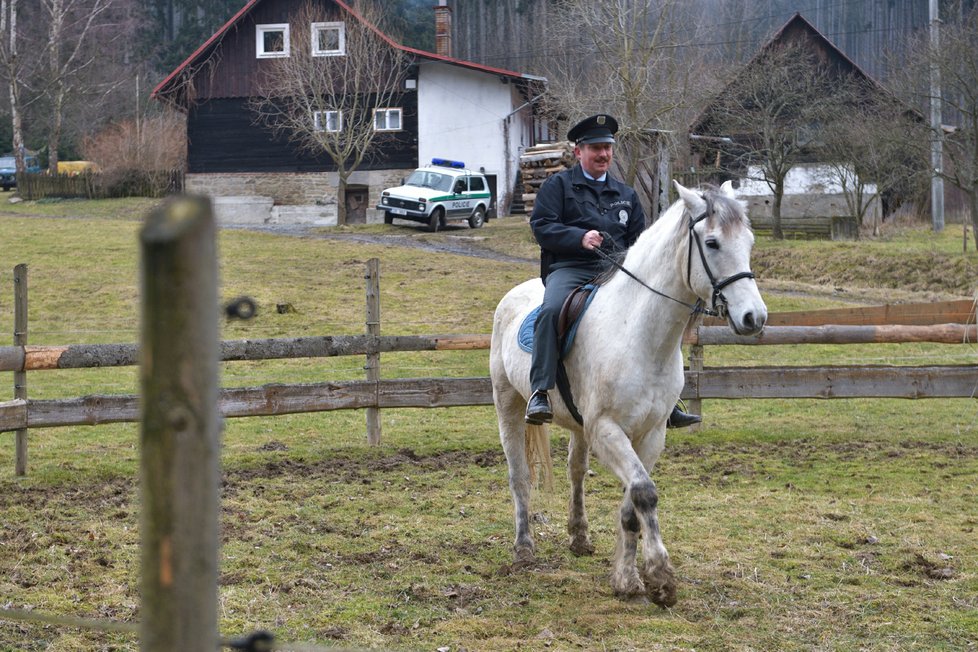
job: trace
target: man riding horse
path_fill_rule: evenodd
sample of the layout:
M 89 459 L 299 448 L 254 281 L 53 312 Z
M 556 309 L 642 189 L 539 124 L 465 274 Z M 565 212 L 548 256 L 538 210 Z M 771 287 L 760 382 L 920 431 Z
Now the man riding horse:
M 609 175 L 618 123 L 611 115 L 599 114 L 582 120 L 568 131 L 568 139 L 575 143 L 574 153 L 580 164 L 549 177 L 539 190 L 530 221 L 532 231 L 541 249 L 541 277 L 545 286 L 544 300 L 534 326 L 534 339 L 530 377 L 532 394 L 527 404 L 525 422 L 536 425 L 552 422 L 553 416 L 548 391 L 555 386 L 559 360 L 558 319 L 563 304 L 572 290 L 586 284 L 604 271 L 608 264 L 594 252 L 604 244 L 611 244 L 621 252 L 631 246 L 646 227 L 644 211 L 634 189 Z M 685 427 L 701 421 L 699 416 L 685 413 L 676 405 L 667 421 L 668 427 Z M 605 235 L 610 236 L 614 243 L 604 243 Z

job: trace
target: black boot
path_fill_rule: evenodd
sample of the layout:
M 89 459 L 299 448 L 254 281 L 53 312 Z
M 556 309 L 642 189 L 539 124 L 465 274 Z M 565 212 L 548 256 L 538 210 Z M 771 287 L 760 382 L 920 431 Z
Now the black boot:
M 553 413 L 547 392 L 544 390 L 537 390 L 531 396 L 528 402 L 525 415 L 525 423 L 533 425 L 540 425 L 551 422 L 553 418 Z
M 702 421 L 701 416 L 692 414 L 685 413 L 677 404 L 673 409 L 667 420 L 667 428 L 678 428 L 687 427 Z

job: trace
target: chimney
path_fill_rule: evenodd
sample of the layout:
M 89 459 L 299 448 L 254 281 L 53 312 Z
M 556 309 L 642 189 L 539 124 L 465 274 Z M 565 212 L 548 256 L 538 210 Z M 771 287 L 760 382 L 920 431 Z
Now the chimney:
M 435 15 L 435 50 L 436 54 L 449 57 L 452 57 L 451 36 L 451 8 L 447 6 L 447 0 L 439 0 L 439 4 L 434 7 Z

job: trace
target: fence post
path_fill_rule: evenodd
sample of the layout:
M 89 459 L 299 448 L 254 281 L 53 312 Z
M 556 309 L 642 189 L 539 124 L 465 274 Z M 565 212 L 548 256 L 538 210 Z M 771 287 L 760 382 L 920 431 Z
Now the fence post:
M 28 266 L 24 264 L 17 264 L 14 269 L 14 335 L 13 342 L 14 346 L 26 346 L 28 342 Z M 26 475 L 28 458 L 27 446 L 28 442 L 28 429 L 18 429 L 15 434 L 15 475 L 20 476 Z M 27 399 L 27 378 L 26 371 L 18 370 L 13 375 L 15 399 Z
M 689 351 L 689 370 L 693 372 L 702 372 L 704 369 L 704 347 L 701 345 L 691 345 Z M 688 407 L 691 413 L 702 415 L 702 400 L 697 398 L 688 400 Z M 701 424 L 693 424 L 689 429 L 694 432 L 700 429 Z
M 220 415 L 218 405 L 218 308 L 215 227 L 210 205 L 205 199 L 180 197 L 151 212 L 140 233 L 142 306 L 140 383 L 142 517 L 141 606 L 141 652 L 187 651 L 213 652 L 218 646 L 217 605 L 220 457 Z
M 380 289 L 379 285 L 380 265 L 379 259 L 374 258 L 367 260 L 366 278 L 366 332 L 368 336 L 380 336 Z M 367 407 L 366 412 L 366 420 L 368 444 L 374 446 L 379 445 L 381 441 L 381 430 L 380 411 L 378 407 Z M 367 346 L 366 363 L 365 368 L 367 381 L 377 383 L 380 379 L 380 355 L 378 351 L 376 342 L 370 342 Z M 379 384 L 374 386 L 379 390 Z

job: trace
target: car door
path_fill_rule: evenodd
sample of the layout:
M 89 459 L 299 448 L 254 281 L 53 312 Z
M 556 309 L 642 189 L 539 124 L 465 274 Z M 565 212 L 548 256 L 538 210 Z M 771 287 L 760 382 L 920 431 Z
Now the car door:
M 447 206 L 448 213 L 451 217 L 460 218 L 468 217 L 472 212 L 474 205 L 473 200 L 468 196 L 469 176 L 460 176 L 453 182 L 452 191 L 452 198 L 448 201 Z

